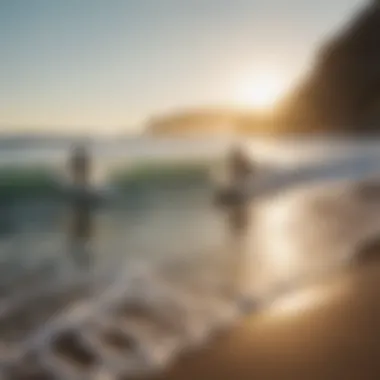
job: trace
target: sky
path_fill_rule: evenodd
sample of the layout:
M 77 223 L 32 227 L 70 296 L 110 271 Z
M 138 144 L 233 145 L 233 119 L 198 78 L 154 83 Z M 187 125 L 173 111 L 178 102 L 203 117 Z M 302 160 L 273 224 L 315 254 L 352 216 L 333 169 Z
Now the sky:
M 353 0 L 0 0 L 0 128 L 62 130 L 126 131 L 138 129 L 147 117 L 160 113 L 183 108 L 236 104 L 240 90 L 258 76 L 273 74 L 282 79 L 284 88 L 291 88 L 309 68 L 318 47 L 329 36 L 341 27 L 366 1 Z

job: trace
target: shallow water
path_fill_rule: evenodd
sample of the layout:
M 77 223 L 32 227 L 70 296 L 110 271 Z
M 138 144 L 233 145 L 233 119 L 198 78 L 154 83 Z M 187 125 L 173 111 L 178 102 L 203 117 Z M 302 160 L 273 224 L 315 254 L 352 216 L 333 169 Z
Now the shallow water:
M 119 373 L 132 374 L 157 370 L 173 359 L 178 352 L 201 344 L 221 329 L 227 328 L 247 312 L 267 304 L 289 290 L 315 278 L 340 269 L 353 258 L 360 242 L 380 233 L 380 193 L 370 197 L 359 186 L 361 180 L 380 174 L 380 163 L 373 149 L 358 146 L 353 154 L 345 153 L 340 160 L 315 153 L 315 162 L 291 164 L 280 167 L 273 177 L 263 180 L 256 189 L 260 196 L 251 206 L 251 226 L 244 239 L 236 240 L 227 231 L 223 214 L 214 209 L 210 201 L 211 188 L 205 184 L 189 189 L 151 192 L 135 204 L 119 198 L 117 202 L 103 207 L 96 212 L 97 234 L 90 249 L 91 259 L 87 267 L 78 267 L 69 255 L 65 232 L 65 204 L 42 202 L 19 203 L 15 230 L 4 234 L 0 242 L 2 280 L 6 279 L 1 296 L 0 337 L 2 363 L 15 363 L 11 370 L 61 373 L 64 379 L 94 379 L 101 375 L 108 379 L 116 379 Z M 85 361 L 83 352 L 72 358 L 57 347 L 59 338 L 65 340 L 69 351 L 88 351 L 97 359 Z M 109 338 L 114 335 L 125 338 L 123 342 Z

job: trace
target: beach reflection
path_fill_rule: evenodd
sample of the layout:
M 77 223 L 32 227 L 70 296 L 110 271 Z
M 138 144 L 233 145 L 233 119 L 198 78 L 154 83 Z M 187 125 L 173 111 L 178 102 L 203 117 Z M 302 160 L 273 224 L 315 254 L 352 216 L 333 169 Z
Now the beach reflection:
M 329 281 L 328 286 L 324 285 L 315 285 L 305 289 L 291 292 L 277 299 L 269 306 L 268 311 L 269 315 L 276 318 L 283 317 L 288 317 L 290 318 L 295 315 L 300 314 L 318 307 L 336 297 L 342 295 L 344 291 L 347 291 L 349 287 L 346 280 L 332 286 Z
M 316 185 L 282 193 L 270 199 L 262 198 L 252 206 L 254 221 L 243 236 L 236 237 L 234 253 L 235 268 L 239 267 L 239 274 L 235 275 L 239 282 L 240 292 L 262 299 L 286 293 L 319 279 L 325 275 L 335 273 L 350 262 L 363 242 L 380 235 L 380 199 L 363 196 L 363 186 L 373 186 L 374 180 L 361 183 L 357 182 L 339 181 L 324 186 Z

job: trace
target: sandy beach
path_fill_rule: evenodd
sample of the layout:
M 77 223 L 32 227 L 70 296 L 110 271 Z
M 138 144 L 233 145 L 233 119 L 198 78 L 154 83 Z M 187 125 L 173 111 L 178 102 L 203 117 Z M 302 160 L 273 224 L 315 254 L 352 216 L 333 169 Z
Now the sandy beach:
M 380 282 L 380 263 L 372 263 L 346 272 L 313 287 L 295 292 L 261 312 L 249 316 L 231 331 L 216 339 L 199 351 L 184 355 L 156 379 L 164 380 L 211 379 L 290 379 L 333 380 L 342 379 L 363 380 L 380 378 L 380 364 L 378 358 L 380 347 L 380 304 L 378 293 Z

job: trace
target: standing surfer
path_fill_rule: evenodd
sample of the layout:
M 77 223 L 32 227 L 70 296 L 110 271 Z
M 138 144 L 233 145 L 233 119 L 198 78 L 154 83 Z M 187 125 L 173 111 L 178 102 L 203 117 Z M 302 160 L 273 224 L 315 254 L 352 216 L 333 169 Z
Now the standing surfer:
M 83 263 L 83 259 L 88 260 L 88 253 L 86 253 L 86 247 L 93 233 L 93 220 L 92 213 L 93 205 L 90 186 L 91 170 L 91 158 L 89 153 L 84 145 L 79 145 L 74 148 L 69 160 L 69 170 L 72 181 L 73 191 L 70 201 L 71 221 L 69 229 L 69 238 L 75 259 Z
M 74 186 L 81 187 L 87 187 L 90 181 L 91 163 L 91 159 L 88 151 L 84 145 L 79 145 L 74 148 L 71 157 L 70 156 L 69 169 Z
M 249 225 L 249 194 L 246 194 L 246 186 L 253 173 L 253 166 L 250 160 L 240 146 L 234 146 L 231 151 L 228 158 L 229 184 L 230 200 L 227 205 L 229 224 L 232 235 L 239 238 L 244 235 Z
M 227 281 L 226 293 L 231 293 L 240 297 L 244 291 L 246 285 L 249 281 L 251 274 L 251 269 L 247 272 L 247 268 L 251 268 L 250 264 L 247 264 L 249 247 L 248 233 L 250 222 L 250 215 L 251 211 L 250 204 L 250 196 L 248 193 L 248 185 L 255 171 L 250 159 L 239 145 L 233 146 L 228 155 L 226 164 L 227 184 L 225 188 L 218 191 L 217 198 L 218 204 L 225 212 L 227 219 L 227 234 L 228 232 L 227 251 L 233 253 L 229 257 L 229 263 L 231 278 L 231 282 Z

